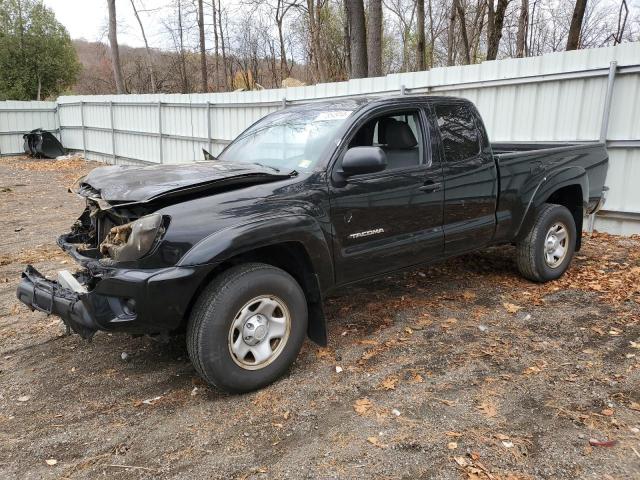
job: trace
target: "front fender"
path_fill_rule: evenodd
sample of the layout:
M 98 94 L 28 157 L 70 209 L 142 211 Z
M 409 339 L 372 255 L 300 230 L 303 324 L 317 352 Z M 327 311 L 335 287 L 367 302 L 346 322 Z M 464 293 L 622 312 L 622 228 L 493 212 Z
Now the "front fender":
M 288 242 L 297 242 L 303 245 L 311 261 L 320 284 L 321 291 L 327 290 L 333 283 L 333 264 L 330 246 L 318 221 L 311 216 L 302 214 L 292 215 L 286 215 L 270 217 L 230 227 L 211 234 L 200 241 L 187 252 L 179 262 L 177 266 L 192 266 L 206 264 L 221 263 L 231 258 L 258 248 Z

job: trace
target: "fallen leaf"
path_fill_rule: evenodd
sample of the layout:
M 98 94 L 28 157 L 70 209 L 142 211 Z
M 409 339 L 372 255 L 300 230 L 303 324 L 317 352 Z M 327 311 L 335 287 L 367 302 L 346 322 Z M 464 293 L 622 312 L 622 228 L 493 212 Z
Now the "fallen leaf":
M 463 467 L 468 465 L 468 462 L 465 457 L 461 456 L 453 456 L 454 460 L 458 465 Z
M 385 446 L 380 442 L 379 437 L 375 436 L 372 436 L 367 438 L 367 441 L 373 445 L 378 447 L 380 448 L 384 448 Z
M 513 448 L 514 444 L 510 441 L 508 440 L 504 440 L 503 439 L 502 444 L 505 448 Z
M 496 407 L 492 404 L 487 402 L 483 402 L 478 406 L 476 408 L 481 411 L 486 416 L 490 418 L 496 417 L 497 413 Z
M 500 440 L 509 440 L 510 437 L 506 435 L 502 434 L 498 434 L 494 435 Z
M 21 396 L 16 399 L 20 402 L 25 402 L 29 401 L 31 397 L 24 395 L 26 396 Z
M 640 403 L 636 402 L 632 402 L 629 407 L 631 409 L 636 411 L 640 411 Z
M 322 347 L 317 349 L 316 354 L 317 358 L 320 359 L 329 359 L 334 357 L 332 350 L 332 349 L 326 347 Z
M 541 368 L 537 366 L 529 366 L 531 367 L 527 367 L 523 372 L 523 375 L 531 375 L 539 373 L 542 371 L 542 368 Z
M 522 307 L 519 306 L 511 303 L 506 302 L 502 304 L 506 311 L 512 314 L 514 314 L 518 312 Z
M 45 460 L 45 462 L 47 465 L 52 466 L 56 465 L 59 462 L 55 459 L 49 459 Z
M 457 448 L 458 446 L 457 442 L 450 442 L 447 444 L 447 448 L 450 450 L 453 450 Z
M 424 379 L 423 378 L 420 374 L 416 373 L 412 376 L 411 381 L 411 383 L 423 383 Z
M 396 385 L 398 381 L 398 378 L 396 377 L 391 376 L 386 378 L 380 383 L 379 388 L 386 390 L 395 390 Z
M 474 300 L 477 296 L 477 294 L 475 292 L 467 290 L 466 290 L 464 291 L 463 291 L 462 295 L 465 300 Z
M 371 409 L 373 405 L 371 401 L 367 398 L 364 398 L 356 400 L 353 407 L 356 413 L 360 415 L 364 415 Z
M 447 433 L 446 431 L 446 436 L 453 437 L 461 437 L 462 435 L 462 433 L 453 431 L 448 431 Z
M 612 416 L 614 415 L 614 411 L 611 409 L 603 409 L 601 412 L 602 415 L 607 416 Z

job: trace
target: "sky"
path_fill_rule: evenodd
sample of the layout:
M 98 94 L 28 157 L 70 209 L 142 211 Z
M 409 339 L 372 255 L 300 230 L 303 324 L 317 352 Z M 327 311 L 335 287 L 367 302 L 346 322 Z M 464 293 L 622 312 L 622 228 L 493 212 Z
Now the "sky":
M 44 0 L 44 4 L 53 10 L 59 22 L 67 28 L 72 39 L 78 39 L 82 38 L 89 41 L 107 41 L 107 21 L 108 17 L 106 0 Z M 116 0 L 118 23 L 118 37 L 119 43 L 137 47 L 144 47 L 143 40 L 129 0 Z M 160 40 L 160 33 L 162 28 L 157 19 L 166 14 L 165 9 L 168 0 L 135 0 L 136 6 L 139 10 L 153 10 L 153 19 L 145 12 L 140 13 L 150 45 L 157 45 L 154 39 Z

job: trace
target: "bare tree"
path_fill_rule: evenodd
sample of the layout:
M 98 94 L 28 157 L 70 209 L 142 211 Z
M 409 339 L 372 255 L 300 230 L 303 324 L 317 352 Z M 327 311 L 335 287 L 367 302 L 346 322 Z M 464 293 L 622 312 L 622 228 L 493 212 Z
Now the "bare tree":
M 345 65 L 347 74 L 350 78 L 351 74 L 351 53 L 350 32 L 349 17 L 350 19 L 349 10 L 349 2 L 346 0 L 342 0 L 343 7 L 344 11 L 343 32 L 343 40 L 346 57 L 345 60 Z
M 213 88 L 215 92 L 217 89 L 217 84 L 219 77 L 219 48 L 218 33 L 217 16 L 218 14 L 216 6 L 216 1 L 212 0 L 212 19 L 214 34 L 214 42 L 215 64 L 215 75 L 213 81 Z
M 382 35 L 383 23 L 382 0 L 369 0 L 368 9 L 367 44 L 368 77 L 376 77 L 382 75 Z
M 471 59 L 469 41 L 466 25 L 466 16 L 465 11 L 462 5 L 460 0 L 454 0 L 454 4 L 459 16 L 460 30 L 463 43 L 465 58 L 465 64 L 471 64 Z
M 111 50 L 112 64 L 117 93 L 121 94 L 125 93 L 125 87 L 120 59 L 117 37 L 117 22 L 115 0 L 107 0 L 109 19 L 109 31 L 108 36 Z
M 201 86 L 202 92 L 208 92 L 208 82 L 207 65 L 205 36 L 204 19 L 203 0 L 198 0 L 198 17 L 197 19 L 198 23 L 199 35 L 200 57 L 201 79 Z
M 416 47 L 417 63 L 417 67 L 420 72 L 426 69 L 425 63 L 426 59 L 425 30 L 425 5 L 424 0 L 417 0 L 416 10 L 417 8 L 417 42 Z M 431 8 L 431 1 L 430 6 Z
M 529 0 L 522 0 L 521 5 L 519 18 L 518 23 L 517 37 L 516 44 L 516 57 L 521 58 L 527 54 L 526 49 L 526 43 L 528 26 L 528 22 Z
M 225 42 L 223 24 L 222 20 L 223 12 L 221 6 L 221 0 L 217 0 L 218 1 L 218 23 L 220 35 L 221 42 L 222 58 L 222 63 L 224 75 L 224 84 L 225 90 L 228 90 L 229 86 L 227 73 L 226 70 L 227 61 L 226 57 Z M 216 0 L 212 0 L 215 2 Z
M 147 65 L 149 72 L 151 87 L 151 93 L 156 93 L 156 89 L 157 87 L 155 71 L 150 50 L 144 28 L 138 13 L 134 0 L 130 0 L 131 5 L 135 16 L 140 28 L 143 39 L 145 46 Z
M 571 23 L 567 39 L 566 51 L 579 49 L 580 34 L 587 3 L 587 0 L 576 0 L 571 21 Z
M 494 5 L 494 0 L 488 0 L 488 4 L 489 8 L 488 13 L 488 31 L 487 60 L 495 60 L 497 56 L 499 46 L 502 35 L 502 31 L 506 9 L 510 1 L 511 0 L 497 0 L 497 6 Z
M 449 19 L 449 23 L 447 39 L 447 66 L 451 66 L 454 65 L 455 59 L 455 35 L 456 13 L 456 7 L 453 3 L 450 8 Z M 488 0 L 491 5 L 492 0 Z
M 351 55 L 351 78 L 360 78 L 367 77 L 368 71 L 368 65 L 365 18 L 363 0 L 345 0 L 349 2 L 348 10 L 349 14 L 350 35 Z

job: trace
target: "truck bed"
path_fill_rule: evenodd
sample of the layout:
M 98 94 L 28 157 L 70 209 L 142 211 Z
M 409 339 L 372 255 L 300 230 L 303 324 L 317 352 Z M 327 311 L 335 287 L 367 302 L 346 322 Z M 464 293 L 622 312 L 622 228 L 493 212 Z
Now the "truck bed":
M 540 155 L 547 153 L 543 151 L 549 150 L 552 153 L 562 151 L 561 149 L 573 149 L 586 146 L 598 145 L 598 142 L 510 142 L 495 142 L 490 144 L 494 155 L 500 159 L 506 159 L 533 153 Z
M 608 156 L 604 143 L 595 142 L 539 142 L 537 143 L 491 143 L 498 172 L 499 187 L 496 214 L 497 225 L 495 237 L 496 241 L 512 239 L 517 234 L 529 210 L 530 202 L 535 195 L 545 198 L 563 184 L 578 184 L 580 179 L 586 172 L 587 180 L 583 185 L 580 193 L 584 200 L 587 213 L 596 206 L 602 195 L 607 170 Z M 581 214 L 577 223 L 583 219 Z

